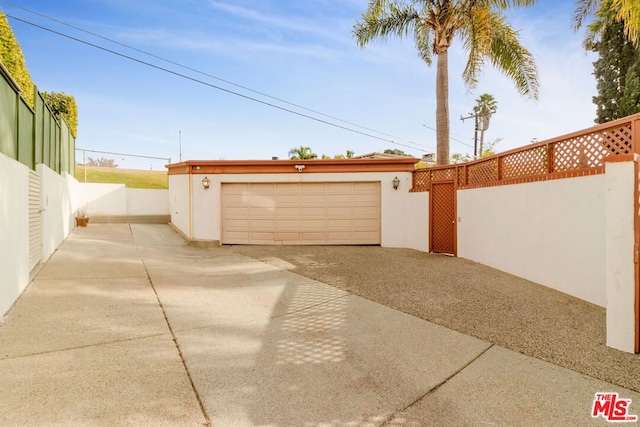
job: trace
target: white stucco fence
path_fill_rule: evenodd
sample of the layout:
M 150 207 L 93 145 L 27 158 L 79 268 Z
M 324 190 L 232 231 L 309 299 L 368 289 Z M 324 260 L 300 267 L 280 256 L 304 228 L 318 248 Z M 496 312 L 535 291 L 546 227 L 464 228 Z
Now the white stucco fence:
M 0 247 L 0 317 L 7 311 L 25 288 L 29 282 L 29 251 L 28 196 L 29 168 L 0 153 L 0 237 L 2 241 Z
M 89 214 L 133 216 L 150 215 L 169 215 L 168 190 L 126 189 L 124 185 L 112 184 L 90 184 L 80 183 L 73 177 L 65 173 L 61 175 L 40 163 L 36 169 L 40 179 L 40 187 L 41 263 L 46 261 L 74 229 L 74 219 L 76 211 L 86 205 Z M 5 315 L 26 287 L 30 281 L 29 240 L 29 168 L 1 153 L 0 155 L 0 318 Z
M 129 189 L 123 184 L 78 183 L 78 190 L 80 199 L 86 204 L 88 216 L 129 216 L 152 215 L 169 215 L 169 194 L 167 189 Z
M 463 190 L 457 192 L 458 240 L 458 256 L 496 268 L 564 292 L 603 307 L 607 303 L 606 282 L 605 174 L 583 177 Z

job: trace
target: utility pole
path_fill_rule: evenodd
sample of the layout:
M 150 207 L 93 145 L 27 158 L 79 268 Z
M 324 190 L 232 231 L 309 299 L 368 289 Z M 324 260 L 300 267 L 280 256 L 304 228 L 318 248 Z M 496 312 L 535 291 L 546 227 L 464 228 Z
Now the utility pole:
M 478 157 L 478 142 L 479 120 L 479 114 L 472 114 L 463 118 L 461 115 L 460 120 L 463 122 L 468 119 L 473 118 L 475 119 L 474 132 L 474 151 L 473 155 L 474 159 Z
M 460 120 L 464 122 L 464 121 L 473 117 L 475 122 L 474 129 L 474 158 L 477 158 L 481 156 L 483 151 L 484 133 L 488 128 L 489 124 L 489 120 L 493 112 L 488 112 L 484 110 L 474 114 L 469 113 L 470 115 L 466 117 L 460 117 Z M 481 132 L 481 141 L 479 149 L 478 148 L 478 132 Z M 480 119 L 483 119 L 481 124 Z
M 181 133 L 181 129 L 179 132 L 179 162 L 182 162 L 182 148 Z

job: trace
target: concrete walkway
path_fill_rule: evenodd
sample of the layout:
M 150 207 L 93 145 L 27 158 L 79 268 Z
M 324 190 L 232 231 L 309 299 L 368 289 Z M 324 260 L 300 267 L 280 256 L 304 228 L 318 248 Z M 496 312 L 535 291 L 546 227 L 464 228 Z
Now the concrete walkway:
M 606 425 L 604 418 L 592 419 L 591 413 L 595 392 L 618 392 L 621 398 L 632 399 L 629 414 L 640 415 L 640 394 L 489 343 L 372 302 L 333 287 L 225 249 L 198 249 L 186 245 L 167 225 L 94 224 L 74 232 L 45 265 L 0 326 L 0 425 L 203 425 L 226 426 L 309 426 Z

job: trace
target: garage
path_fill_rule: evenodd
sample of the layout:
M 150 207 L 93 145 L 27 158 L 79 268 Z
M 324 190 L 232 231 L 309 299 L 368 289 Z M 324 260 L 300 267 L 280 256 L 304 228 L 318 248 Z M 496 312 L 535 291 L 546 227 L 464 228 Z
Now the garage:
M 222 244 L 314 245 L 380 244 L 380 182 L 273 182 L 271 183 L 222 183 L 221 205 L 222 213 Z

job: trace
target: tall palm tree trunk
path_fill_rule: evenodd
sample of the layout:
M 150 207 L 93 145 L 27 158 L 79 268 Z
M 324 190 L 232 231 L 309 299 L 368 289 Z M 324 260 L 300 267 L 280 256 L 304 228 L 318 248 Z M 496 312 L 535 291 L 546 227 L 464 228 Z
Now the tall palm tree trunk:
M 450 127 L 448 105 L 449 105 L 448 76 L 448 51 L 445 49 L 437 54 L 436 91 L 436 111 L 437 163 L 439 165 L 449 165 L 449 145 Z

